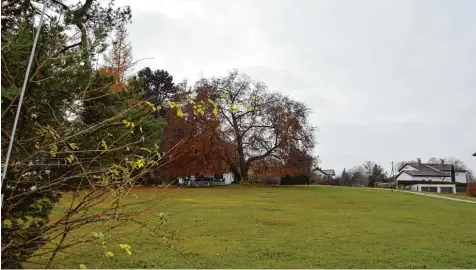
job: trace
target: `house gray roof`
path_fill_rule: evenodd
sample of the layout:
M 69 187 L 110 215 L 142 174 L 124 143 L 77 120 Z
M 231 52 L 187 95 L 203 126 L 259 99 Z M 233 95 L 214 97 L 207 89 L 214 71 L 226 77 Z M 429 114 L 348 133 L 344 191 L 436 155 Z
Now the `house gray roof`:
M 333 169 L 329 169 L 325 170 L 318 168 L 316 168 L 311 171 L 315 172 L 313 171 L 319 171 L 326 175 L 331 176 L 335 176 L 335 171 Z
M 438 164 L 418 163 L 407 163 L 401 168 L 403 168 L 407 165 L 409 165 L 414 168 L 418 170 L 419 171 L 409 170 L 400 170 L 400 172 L 397 176 L 404 172 L 412 176 L 417 176 L 450 177 L 451 175 L 451 170 L 452 164 Z M 456 172 L 465 172 L 467 171 L 463 169 L 456 166 L 454 166 L 455 173 Z
M 335 176 L 335 171 L 332 169 L 326 169 L 328 170 L 323 170 L 321 171 L 330 176 Z
M 398 174 L 400 174 L 404 172 L 412 176 L 420 176 L 437 177 L 449 177 L 451 176 L 449 172 L 427 171 L 420 171 L 404 170 L 406 171 L 402 171 Z
M 452 164 L 427 164 L 428 166 L 432 166 L 431 167 L 441 171 L 445 171 L 450 172 L 451 170 Z M 466 170 L 456 166 L 454 166 L 455 173 L 456 172 L 466 172 Z

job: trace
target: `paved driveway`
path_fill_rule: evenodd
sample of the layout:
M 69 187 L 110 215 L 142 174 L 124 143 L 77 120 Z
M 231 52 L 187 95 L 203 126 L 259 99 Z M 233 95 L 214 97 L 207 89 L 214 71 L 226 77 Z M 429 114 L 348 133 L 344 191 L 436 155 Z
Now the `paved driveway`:
M 431 197 L 437 198 L 450 200 L 454 201 L 458 201 L 463 202 L 476 204 L 476 201 L 468 200 L 464 199 L 456 198 L 440 195 L 428 193 L 423 193 L 411 191 L 401 190 L 397 190 L 397 191 L 409 193 L 419 195 Z

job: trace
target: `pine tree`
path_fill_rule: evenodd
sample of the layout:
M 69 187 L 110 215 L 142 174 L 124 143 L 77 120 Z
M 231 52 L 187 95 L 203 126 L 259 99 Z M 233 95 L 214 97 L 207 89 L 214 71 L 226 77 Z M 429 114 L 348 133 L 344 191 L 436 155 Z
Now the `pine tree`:
M 345 168 L 344 168 L 341 175 L 341 181 L 342 183 L 340 184 L 344 185 L 351 186 L 351 178 L 349 174 L 349 172 L 348 174 Z
M 453 183 L 456 182 L 455 176 L 455 172 L 454 165 L 452 165 L 451 168 L 451 180 Z

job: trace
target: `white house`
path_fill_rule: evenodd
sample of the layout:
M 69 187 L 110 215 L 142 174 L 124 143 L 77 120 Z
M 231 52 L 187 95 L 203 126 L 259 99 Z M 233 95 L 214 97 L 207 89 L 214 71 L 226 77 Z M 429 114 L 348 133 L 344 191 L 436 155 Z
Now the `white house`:
M 324 179 L 324 178 L 329 179 L 333 179 L 335 176 L 335 171 L 332 169 L 323 170 L 319 168 L 314 168 L 316 169 L 312 170 L 312 173 L 319 178 Z
M 407 185 L 413 190 L 420 191 L 428 191 L 441 192 L 456 193 L 456 185 L 451 180 L 451 172 L 453 166 L 454 172 L 455 182 L 460 183 L 467 183 L 468 175 L 467 171 L 451 164 L 445 164 L 443 160 L 438 164 L 421 163 L 420 159 L 415 163 L 408 163 L 403 165 L 399 170 L 399 172 L 395 178 L 398 185 L 405 185 L 405 182 L 412 183 L 417 182 L 419 183 Z

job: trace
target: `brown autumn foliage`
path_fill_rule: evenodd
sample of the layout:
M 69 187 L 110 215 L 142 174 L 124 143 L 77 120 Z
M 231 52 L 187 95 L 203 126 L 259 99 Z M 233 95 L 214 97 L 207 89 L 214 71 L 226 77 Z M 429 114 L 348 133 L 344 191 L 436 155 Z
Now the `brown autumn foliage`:
M 202 113 L 194 113 L 194 104 L 188 103 L 182 109 L 185 115 L 181 118 L 176 116 L 176 112 L 172 110 L 166 113 L 167 126 L 164 132 L 164 142 L 163 147 L 164 151 L 168 153 L 169 159 L 164 161 L 165 163 L 163 168 L 166 175 L 171 178 L 174 178 L 191 175 L 210 175 L 221 174 L 232 171 L 230 164 L 236 163 L 235 151 L 234 144 L 222 141 L 219 135 L 219 118 L 214 115 L 210 110 L 206 110 Z M 213 99 L 210 92 L 207 88 L 199 88 L 194 91 L 195 95 L 194 100 L 195 104 L 207 104 L 209 99 Z M 185 100 L 187 95 L 192 94 L 189 92 L 182 92 L 176 100 Z
M 112 67 L 103 67 L 99 69 L 100 74 L 106 76 L 111 76 L 112 78 L 112 82 L 107 86 L 110 86 L 113 93 L 123 90 L 125 85 L 123 81 L 120 80 L 120 72 L 116 69 Z
M 468 183 L 466 187 L 466 194 L 473 197 L 476 197 L 476 183 Z
M 270 159 L 263 159 L 255 162 L 250 166 L 249 173 L 251 177 L 251 175 L 260 176 L 277 176 L 277 177 L 298 175 L 303 174 L 309 174 L 312 169 L 312 158 L 304 152 L 294 149 L 285 156 L 284 160 L 280 161 L 276 158 Z
M 112 44 L 112 48 L 109 52 L 104 55 L 104 67 L 99 71 L 104 75 L 113 76 L 113 81 L 111 87 L 113 93 L 117 92 L 124 88 L 126 81 L 127 72 L 134 66 L 132 55 L 132 47 L 128 39 L 128 34 L 127 30 L 125 26 L 121 26 L 116 31 L 113 40 Z
M 174 114 L 167 114 L 167 127 L 164 134 L 165 140 L 163 148 L 165 152 L 172 150 L 171 158 L 164 167 L 167 175 L 172 178 L 188 175 L 220 174 L 226 172 L 233 172 L 238 181 L 247 179 L 248 171 L 255 175 L 288 176 L 310 173 L 312 161 L 309 154 L 313 146 L 313 127 L 308 125 L 307 118 L 309 111 L 304 104 L 296 101 L 277 93 L 271 93 L 260 83 L 253 84 L 247 76 L 241 77 L 236 73 L 231 73 L 227 79 L 204 79 L 198 82 L 192 91 L 182 91 L 181 97 L 174 100 L 185 100 L 188 94 L 198 103 L 207 104 L 208 99 L 219 101 L 219 115 L 213 115 L 209 110 L 203 114 L 194 114 L 193 104 L 188 104 L 183 106 L 184 118 L 176 118 Z M 179 141 L 181 146 L 172 149 Z
M 285 168 L 295 166 L 285 160 L 293 153 L 289 152 L 293 149 L 309 154 L 314 146 L 314 127 L 308 123 L 309 110 L 304 103 L 295 100 L 276 92 L 270 92 L 264 83 L 255 80 L 235 70 L 224 77 L 211 79 L 207 81 L 214 91 L 224 96 L 226 102 L 220 102 L 220 117 L 221 121 L 220 130 L 236 146 L 238 163 L 236 176 L 238 181 L 247 180 L 250 169 L 254 167 L 256 172 L 264 163 L 268 167 L 279 167 L 275 170 L 280 174 L 285 174 Z

